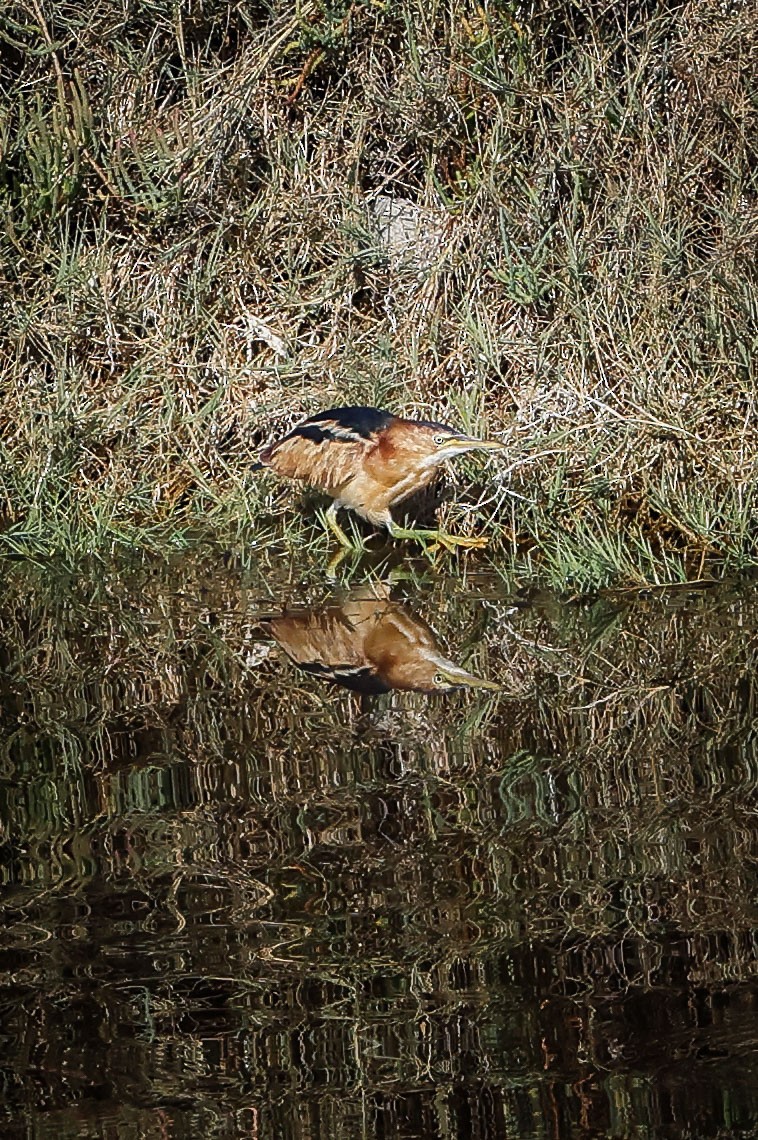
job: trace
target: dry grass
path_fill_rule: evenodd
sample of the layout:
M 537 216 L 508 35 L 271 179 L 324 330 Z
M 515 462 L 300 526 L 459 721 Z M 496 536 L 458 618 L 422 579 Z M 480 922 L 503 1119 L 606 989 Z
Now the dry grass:
M 732 568 L 755 561 L 757 445 L 754 360 L 758 307 L 754 250 L 758 233 L 755 139 L 756 19 L 750 4 L 684 3 L 569 4 L 443 5 L 403 2 L 236 6 L 217 0 L 190 6 L 154 0 L 124 9 L 110 0 L 94 0 L 84 16 L 78 4 L 29 0 L 0 15 L 0 207 L 2 248 L 0 494 L 5 547 L 26 552 L 179 542 L 198 525 L 225 539 L 277 536 L 303 542 L 303 528 L 290 528 L 299 497 L 249 472 L 257 443 L 305 414 L 336 403 L 367 401 L 506 434 L 513 456 L 504 473 L 489 467 L 451 524 L 487 528 L 505 551 L 534 553 L 554 574 L 591 582 L 686 577 L 711 559 Z

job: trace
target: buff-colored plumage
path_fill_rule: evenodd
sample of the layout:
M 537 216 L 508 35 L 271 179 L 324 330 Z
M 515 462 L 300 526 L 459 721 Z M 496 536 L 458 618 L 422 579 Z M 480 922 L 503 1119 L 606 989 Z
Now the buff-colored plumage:
M 375 444 L 368 440 L 341 440 L 339 447 L 326 449 L 322 445 L 294 433 L 262 452 L 262 462 L 281 476 L 303 481 L 327 493 L 339 493 L 354 478 L 356 470 L 360 470 Z
M 497 450 L 504 446 L 499 442 L 476 439 L 443 424 L 405 419 L 382 410 L 368 407 L 335 408 L 314 416 L 295 427 L 287 436 L 265 448 L 260 455 L 261 464 L 282 476 L 303 481 L 331 496 L 334 500 L 326 521 L 343 544 L 351 544 L 336 522 L 336 511 L 342 507 L 349 508 L 376 526 L 386 526 L 395 537 L 431 538 L 446 545 L 482 545 L 484 540 L 453 537 L 430 531 L 405 531 L 394 523 L 390 511 L 392 507 L 431 482 L 439 465 L 447 459 L 472 450 Z
M 432 631 L 422 620 L 391 600 L 388 587 L 381 582 L 364 585 L 348 594 L 342 602 L 319 609 L 265 619 L 261 622 L 294 663 L 304 670 L 359 692 L 374 693 L 392 690 L 445 691 L 462 686 L 498 689 L 497 685 L 474 676 L 445 658 Z
M 355 410 L 374 414 L 365 428 L 357 415 L 352 418 L 361 427 L 351 427 L 345 412 L 353 409 L 334 409 L 299 425 L 284 439 L 268 448 L 261 455 L 261 461 L 282 476 L 301 480 L 339 500 L 341 504 L 378 525 L 385 523 L 391 506 L 430 483 L 434 477 L 436 464 L 425 466 L 425 461 L 437 450 L 430 437 L 443 425 L 420 424 L 371 409 Z

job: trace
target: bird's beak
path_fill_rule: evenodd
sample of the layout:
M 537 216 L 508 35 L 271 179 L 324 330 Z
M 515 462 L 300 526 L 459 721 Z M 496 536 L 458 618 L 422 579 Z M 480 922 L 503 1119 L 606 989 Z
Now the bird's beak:
M 502 686 L 495 682 L 479 677 L 448 661 L 437 659 L 437 670 L 445 679 L 450 686 L 464 688 L 479 689 L 491 691 L 501 691 Z
M 506 449 L 506 444 L 500 441 L 481 439 L 471 436 L 463 435 L 454 441 L 454 446 L 457 444 L 461 452 L 474 451 L 500 451 Z

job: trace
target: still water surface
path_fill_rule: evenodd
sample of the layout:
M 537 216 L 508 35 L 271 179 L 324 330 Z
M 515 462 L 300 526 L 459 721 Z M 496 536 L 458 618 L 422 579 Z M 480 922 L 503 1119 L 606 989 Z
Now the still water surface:
M 758 883 L 756 835 L 758 600 L 731 587 L 567 601 L 484 574 L 458 578 L 358 575 L 338 589 L 283 565 L 275 575 L 187 556 L 172 563 L 98 569 L 72 578 L 45 568 L 9 567 L 0 587 L 2 963 L 0 1135 L 11 1137 L 253 1137 L 268 1140 L 354 1140 L 360 1138 L 752 1137 L 758 1135 Z

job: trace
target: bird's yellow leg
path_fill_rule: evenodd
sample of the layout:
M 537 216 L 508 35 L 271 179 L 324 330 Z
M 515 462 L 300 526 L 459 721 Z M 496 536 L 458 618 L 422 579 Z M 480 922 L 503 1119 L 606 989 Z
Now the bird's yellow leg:
M 335 500 L 330 506 L 325 513 L 320 513 L 323 522 L 328 529 L 335 535 L 341 546 L 348 550 L 354 550 L 357 548 L 355 543 L 351 540 L 339 524 L 337 520 L 337 514 L 339 507 Z
M 343 546 L 339 546 L 328 562 L 326 569 L 326 576 L 328 580 L 336 580 L 336 572 L 338 568 L 346 558 L 349 552 L 347 548 Z
M 398 527 L 394 522 L 387 526 L 393 538 L 413 539 L 419 541 L 430 553 L 440 545 L 452 552 L 456 547 L 480 549 L 486 546 L 488 540 L 482 536 L 473 537 L 455 536 L 434 530 Z M 428 543 L 434 544 L 430 547 Z

